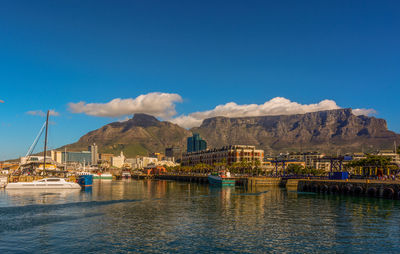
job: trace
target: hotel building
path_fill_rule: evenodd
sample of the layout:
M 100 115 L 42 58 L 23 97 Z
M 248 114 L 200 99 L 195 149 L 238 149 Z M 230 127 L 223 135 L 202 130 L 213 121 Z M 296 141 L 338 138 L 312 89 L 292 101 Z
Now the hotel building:
M 239 145 L 232 145 L 226 146 L 218 149 L 212 149 L 201 151 L 184 153 L 182 156 L 182 166 L 193 166 L 202 163 L 210 165 L 217 163 L 224 162 L 230 165 L 236 162 L 245 161 L 252 163 L 258 161 L 262 164 L 264 156 L 264 150 L 260 150 L 255 148 L 255 146 Z

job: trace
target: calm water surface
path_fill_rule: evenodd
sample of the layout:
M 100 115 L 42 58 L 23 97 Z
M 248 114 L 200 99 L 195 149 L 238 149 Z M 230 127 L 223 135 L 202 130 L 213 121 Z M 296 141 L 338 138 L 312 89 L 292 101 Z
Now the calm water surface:
M 168 181 L 133 181 L 105 181 L 97 182 L 91 191 L 0 191 L 0 253 L 83 253 L 98 252 L 103 253 L 148 252 L 191 253 L 206 252 L 257 253 L 274 252 L 319 253 L 323 252 L 348 253 L 400 253 L 400 201 L 304 193 L 299 193 L 278 188 L 258 188 L 250 191 L 235 187 L 221 188 L 214 188 L 207 185 Z

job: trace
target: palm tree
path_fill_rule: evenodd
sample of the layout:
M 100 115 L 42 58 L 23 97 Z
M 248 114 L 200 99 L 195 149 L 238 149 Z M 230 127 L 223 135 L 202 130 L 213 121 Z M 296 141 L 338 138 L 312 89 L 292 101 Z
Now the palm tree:
M 259 175 L 261 170 L 260 165 L 261 167 L 261 161 L 260 163 L 259 159 L 256 159 L 254 163 L 254 169 L 256 170 L 256 174 Z

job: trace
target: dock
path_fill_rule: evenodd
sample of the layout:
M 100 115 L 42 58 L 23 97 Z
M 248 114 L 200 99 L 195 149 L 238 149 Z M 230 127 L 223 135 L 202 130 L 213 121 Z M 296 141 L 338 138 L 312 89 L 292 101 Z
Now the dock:
M 343 194 L 361 196 L 378 197 L 383 198 L 396 199 L 400 199 L 400 182 L 398 181 L 385 180 L 385 181 L 380 180 L 362 179 L 338 180 L 312 180 L 303 179 L 299 180 L 293 181 L 293 185 L 297 185 L 297 191 L 310 192 L 324 193 L 331 194 Z

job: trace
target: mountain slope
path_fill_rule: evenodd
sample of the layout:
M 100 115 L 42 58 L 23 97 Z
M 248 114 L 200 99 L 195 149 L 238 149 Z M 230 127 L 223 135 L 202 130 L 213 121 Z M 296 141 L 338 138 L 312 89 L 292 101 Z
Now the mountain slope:
M 372 117 L 354 115 L 351 109 L 338 109 L 304 114 L 292 115 L 249 117 L 234 118 L 216 117 L 204 120 L 201 126 L 197 128 L 194 128 L 190 131 L 199 133 L 213 147 L 217 147 L 228 144 L 242 144 L 255 145 L 269 152 L 275 151 L 299 151 L 320 150 L 335 153 L 340 149 L 340 152 L 353 151 L 369 151 L 386 148 L 393 148 L 393 143 L 396 139 L 399 144 L 400 139 L 400 135 L 388 130 L 387 125 L 385 120 Z
M 156 119 L 155 117 L 143 114 L 135 114 L 133 118 L 124 122 L 117 122 L 111 123 L 88 133 L 80 138 L 78 142 L 67 146 L 70 149 L 78 150 L 81 149 L 86 150 L 87 146 L 96 143 L 99 147 L 99 151 L 105 153 L 112 153 L 117 154 L 123 150 L 126 156 L 131 157 L 138 155 L 147 155 L 153 152 L 163 152 L 165 147 L 174 146 L 184 146 L 187 137 L 191 135 L 190 131 L 187 130 L 169 122 L 162 122 Z
M 220 117 L 205 119 L 200 127 L 194 128 L 189 131 L 173 123 L 157 120 L 155 117 L 143 114 L 135 114 L 133 118 L 127 121 L 110 123 L 81 137 L 78 142 L 68 145 L 68 149 L 81 150 L 86 150 L 88 146 L 94 143 L 98 144 L 100 152 L 119 154 L 121 150 L 129 157 L 140 155 L 146 155 L 153 152 L 163 152 L 166 147 L 174 146 L 179 147 L 185 152 L 186 138 L 194 132 L 200 134 L 208 143 L 209 148 L 219 147 L 232 144 L 239 144 L 254 145 L 268 152 L 307 151 L 313 151 L 318 150 L 334 154 L 339 150 L 343 152 L 374 151 L 378 149 L 392 149 L 394 140 L 400 145 L 400 135 L 388 130 L 385 120 L 372 117 L 354 115 L 350 109 L 333 110 L 294 115 L 247 117 L 232 118 Z

